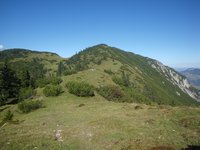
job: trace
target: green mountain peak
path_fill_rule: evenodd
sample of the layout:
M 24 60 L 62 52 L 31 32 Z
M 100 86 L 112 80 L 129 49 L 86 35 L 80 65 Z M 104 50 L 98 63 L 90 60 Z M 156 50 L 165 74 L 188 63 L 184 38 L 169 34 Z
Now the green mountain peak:
M 199 99 L 198 91 L 193 88 L 182 75 L 181 75 L 174 70 L 153 59 L 146 57 L 141 56 L 133 53 L 124 51 L 117 48 L 111 47 L 104 44 L 100 44 L 86 49 L 71 57 L 66 63 L 70 68 L 74 68 L 75 70 L 80 71 L 98 68 L 103 72 L 110 72 L 109 76 L 110 80 L 112 80 L 111 84 L 117 84 L 125 93 L 127 97 L 124 101 L 135 101 L 146 102 L 146 101 L 165 104 L 186 104 L 192 103 Z M 128 77 L 130 81 L 132 86 L 128 87 L 124 86 L 121 82 L 123 74 Z
M 47 76 L 55 76 L 59 74 L 63 79 L 64 81 L 75 80 L 87 82 L 96 88 L 104 86 L 116 86 L 124 94 L 118 101 L 125 102 L 138 102 L 150 104 L 153 103 L 175 105 L 185 105 L 196 104 L 199 99 L 198 91 L 189 84 L 185 78 L 174 70 L 153 59 L 129 52 L 124 51 L 114 47 L 111 47 L 105 44 L 99 44 L 85 49 L 74 55 L 68 59 L 64 59 L 53 53 L 32 51 L 20 49 L 9 50 L 0 52 L 0 57 L 10 59 L 10 64 L 16 71 L 25 70 L 29 70 L 32 77 L 39 78 Z M 1 59 L 0 64 L 3 64 L 3 59 Z

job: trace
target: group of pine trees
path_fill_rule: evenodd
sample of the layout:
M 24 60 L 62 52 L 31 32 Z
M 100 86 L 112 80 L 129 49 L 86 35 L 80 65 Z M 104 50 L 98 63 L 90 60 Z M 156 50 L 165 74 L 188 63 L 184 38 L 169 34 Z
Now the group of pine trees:
M 6 61 L 2 68 L 0 68 L 0 105 L 2 105 L 10 101 L 16 100 L 19 98 L 20 90 L 23 88 L 33 88 L 34 86 L 34 80 L 32 79 L 28 70 L 25 70 L 20 73 L 20 75 L 19 75 L 12 69 L 9 66 L 7 62 Z
M 26 68 L 13 67 L 12 64 L 7 61 L 5 61 L 3 65 L 3 66 L 0 67 L 0 106 L 9 103 L 14 103 L 19 101 L 20 100 L 26 99 L 32 97 L 34 94 L 34 89 L 38 87 L 44 87 L 49 84 L 56 85 L 57 85 L 61 82 L 62 82 L 59 76 L 61 76 L 66 72 L 63 72 L 67 70 L 64 65 L 63 62 L 58 63 L 57 73 L 56 74 L 58 77 L 52 76 L 46 77 L 45 72 L 42 67 L 40 67 L 36 68 L 35 72 L 30 68 L 24 67 Z M 38 76 L 36 73 L 40 70 L 42 74 Z

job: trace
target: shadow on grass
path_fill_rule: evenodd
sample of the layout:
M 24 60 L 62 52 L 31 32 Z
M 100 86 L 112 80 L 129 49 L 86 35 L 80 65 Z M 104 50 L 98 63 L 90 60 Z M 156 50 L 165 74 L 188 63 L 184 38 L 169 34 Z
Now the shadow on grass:
M 184 148 L 181 150 L 200 150 L 200 145 L 198 146 L 193 145 L 189 145 L 188 148 Z

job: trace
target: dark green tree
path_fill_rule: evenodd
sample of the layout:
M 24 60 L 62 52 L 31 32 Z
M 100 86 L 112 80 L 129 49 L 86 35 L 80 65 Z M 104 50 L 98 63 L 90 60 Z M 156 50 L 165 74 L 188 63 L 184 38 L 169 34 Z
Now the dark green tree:
M 61 61 L 58 65 L 57 75 L 60 76 L 63 74 L 65 68 L 64 67 L 63 61 L 62 63 Z
M 30 87 L 31 86 L 31 82 L 32 82 L 30 74 L 28 70 L 22 72 L 21 83 L 22 87 Z
M 15 72 L 10 68 L 9 69 L 8 65 L 6 61 L 4 65 L 0 70 L 0 101 L 1 101 L 0 103 L 2 103 L 6 102 L 10 99 L 17 99 L 19 94 L 20 86 L 20 81 Z
M 129 85 L 130 87 L 130 82 L 129 75 L 128 75 L 124 73 L 126 72 L 122 71 L 122 77 L 123 85 L 128 87 Z

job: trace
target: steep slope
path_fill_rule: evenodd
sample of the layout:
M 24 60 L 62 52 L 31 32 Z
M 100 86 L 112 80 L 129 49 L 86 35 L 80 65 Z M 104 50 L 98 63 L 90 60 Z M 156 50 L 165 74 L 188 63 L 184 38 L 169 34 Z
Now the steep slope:
M 192 68 L 179 72 L 183 75 L 184 75 L 193 86 L 200 90 L 200 69 L 196 68 Z
M 69 68 L 73 70 L 82 71 L 80 73 L 66 78 L 66 80 L 72 79 L 81 80 L 85 79 L 96 87 L 103 86 L 110 84 L 119 86 L 123 91 L 125 96 L 124 96 L 122 101 L 151 103 L 170 104 L 172 105 L 191 104 L 196 102 L 194 101 L 199 99 L 199 96 L 196 89 L 195 89 L 189 84 L 185 78 L 171 68 L 167 67 L 155 60 L 138 55 L 130 52 L 126 52 L 116 48 L 103 44 L 88 48 L 71 57 L 66 63 Z M 128 85 L 126 85 L 123 83 L 123 77 L 127 77 Z M 96 80 L 92 80 L 93 77 Z M 104 81 L 108 80 L 108 82 Z
M 177 72 L 171 68 L 168 67 L 163 65 L 163 64 L 157 61 L 153 61 L 155 62 L 150 62 L 150 63 L 152 66 L 154 68 L 163 75 L 167 77 L 167 81 L 168 79 L 173 85 L 177 85 L 182 91 L 186 93 L 191 97 L 197 100 L 199 100 L 199 98 L 198 91 L 191 86 L 188 81 L 185 77 L 181 75 Z M 178 92 L 177 94 L 179 95 Z

